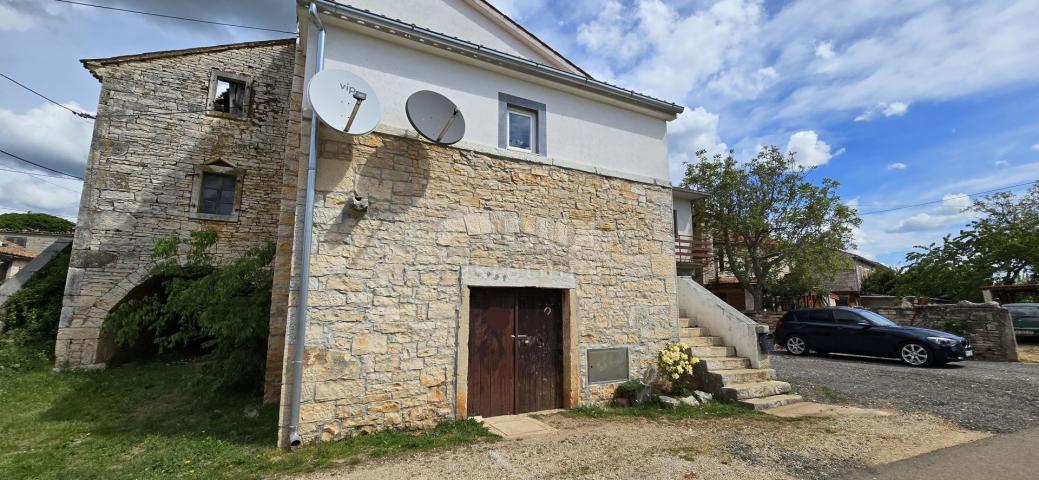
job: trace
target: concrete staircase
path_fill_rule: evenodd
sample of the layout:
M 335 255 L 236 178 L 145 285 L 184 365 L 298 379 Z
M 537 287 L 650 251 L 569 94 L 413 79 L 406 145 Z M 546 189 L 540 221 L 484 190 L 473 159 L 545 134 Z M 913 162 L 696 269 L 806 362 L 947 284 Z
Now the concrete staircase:
M 756 410 L 761 410 L 803 401 L 799 395 L 791 394 L 791 387 L 789 383 L 775 380 L 775 371 L 770 368 L 751 368 L 751 362 L 748 358 L 736 356 L 734 347 L 725 345 L 721 337 L 708 335 L 704 328 L 698 327 L 692 319 L 681 318 L 680 341 L 690 347 L 694 356 L 701 360 L 693 369 L 698 384 L 706 391 L 718 397 L 729 399 Z

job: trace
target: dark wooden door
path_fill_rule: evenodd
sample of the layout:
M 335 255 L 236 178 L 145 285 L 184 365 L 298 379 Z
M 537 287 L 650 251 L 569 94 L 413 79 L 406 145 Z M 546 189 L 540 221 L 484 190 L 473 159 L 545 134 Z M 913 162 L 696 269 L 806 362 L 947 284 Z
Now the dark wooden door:
M 551 290 L 525 289 L 517 292 L 517 334 L 516 413 L 530 412 L 558 408 L 562 407 L 562 302 L 560 292 Z
M 562 299 L 560 291 L 541 289 L 473 288 L 470 293 L 470 316 L 468 390 L 468 415 L 495 416 L 558 408 L 562 406 Z

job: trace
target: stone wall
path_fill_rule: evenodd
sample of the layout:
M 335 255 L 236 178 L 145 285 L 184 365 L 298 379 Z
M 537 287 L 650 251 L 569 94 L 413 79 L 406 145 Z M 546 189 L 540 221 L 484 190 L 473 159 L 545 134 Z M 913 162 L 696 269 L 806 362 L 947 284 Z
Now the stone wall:
M 579 402 L 592 402 L 607 399 L 615 385 L 587 385 L 586 349 L 594 347 L 629 347 L 631 376 L 639 376 L 665 342 L 678 339 L 670 189 L 539 163 L 440 146 L 412 138 L 381 133 L 351 138 L 323 127 L 320 133 L 320 154 L 316 190 L 314 248 L 312 260 L 300 434 L 308 441 L 387 427 L 422 427 L 455 415 L 457 333 L 463 313 L 462 267 L 479 266 L 573 274 L 576 281 L 577 352 L 572 352 L 580 375 Z M 370 199 L 371 206 L 365 214 L 355 214 L 345 204 L 354 191 Z M 288 387 L 282 389 L 282 428 L 288 421 Z M 306 145 L 309 122 L 303 121 L 301 145 Z M 290 307 L 288 329 L 294 329 L 295 311 Z M 286 363 L 283 376 L 290 382 L 291 365 Z M 291 343 L 285 350 L 285 358 L 292 358 Z M 293 274 L 298 276 L 298 247 Z M 296 304 L 295 288 L 288 305 Z
M 149 276 L 154 239 L 209 228 L 219 231 L 220 239 L 213 251 L 218 261 L 226 260 L 275 237 L 282 177 L 295 39 L 199 49 L 185 52 L 167 52 L 84 62 L 102 82 L 98 111 L 87 168 L 56 347 L 57 367 L 101 367 L 114 351 L 111 338 L 100 333 L 107 312 Z M 239 215 L 236 221 L 217 221 L 188 218 L 197 167 L 219 161 L 244 171 Z M 212 69 L 251 77 L 252 87 L 247 118 L 228 118 L 204 113 L 209 96 Z M 134 116 L 127 113 L 172 112 L 193 112 Z
M 915 316 L 911 321 L 902 324 L 947 331 L 965 336 L 972 344 L 976 360 L 1018 361 L 1016 338 L 1014 334 L 1013 325 L 1007 310 L 993 304 L 973 304 L 969 302 L 962 302 L 955 305 L 928 305 L 915 307 Z
M 748 311 L 743 313 L 757 322 L 769 326 L 769 332 L 774 332 L 777 323 L 783 316 L 785 312 L 760 311 L 758 312 Z

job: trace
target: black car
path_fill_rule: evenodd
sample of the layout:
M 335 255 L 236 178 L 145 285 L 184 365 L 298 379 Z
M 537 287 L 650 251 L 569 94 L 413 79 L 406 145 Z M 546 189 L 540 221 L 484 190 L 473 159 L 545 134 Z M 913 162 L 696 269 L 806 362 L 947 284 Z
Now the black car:
M 811 350 L 821 354 L 837 353 L 895 358 L 910 366 L 922 367 L 966 360 L 973 356 L 972 346 L 962 337 L 945 332 L 917 327 L 901 326 L 881 315 L 865 309 L 840 307 L 794 310 L 786 313 L 776 325 L 775 338 L 792 355 L 805 355 Z

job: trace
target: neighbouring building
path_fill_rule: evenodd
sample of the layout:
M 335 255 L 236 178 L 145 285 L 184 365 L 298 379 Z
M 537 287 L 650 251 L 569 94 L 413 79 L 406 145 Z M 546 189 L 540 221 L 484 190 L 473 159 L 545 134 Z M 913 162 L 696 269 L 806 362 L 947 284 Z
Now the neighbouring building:
M 33 252 L 22 246 L 15 244 L 9 244 L 0 240 L 0 284 L 15 275 L 36 256 Z
M 209 227 L 219 230 L 218 254 L 225 260 L 266 239 L 277 241 L 265 397 L 281 404 L 279 444 L 287 445 L 295 349 L 303 346 L 299 434 L 308 442 L 390 427 L 425 427 L 443 419 L 488 416 L 574 406 L 609 399 L 619 382 L 651 374 L 657 353 L 667 342 L 705 334 L 690 320 L 679 321 L 675 195 L 690 199 L 703 195 L 671 188 L 668 178 L 667 125 L 683 107 L 598 81 L 483 0 L 354 1 L 349 5 L 322 0 L 314 2 L 325 29 L 324 68 L 350 71 L 368 80 L 381 102 L 381 120 L 373 133 L 354 137 L 320 125 L 309 279 L 301 278 L 308 152 L 313 117 L 304 89 L 315 70 L 317 30 L 308 17 L 309 2 L 298 1 L 299 38 L 83 61 L 103 83 L 56 351 L 57 367 L 102 367 L 115 350 L 101 326 L 107 313 L 148 279 L 153 240 Z M 718 356 L 711 369 L 744 368 L 730 378 L 745 382 L 772 379 L 752 321 L 727 310 L 723 320 L 746 323 L 697 342 L 703 356 Z M 447 147 L 421 139 L 408 121 L 404 106 L 410 94 L 429 89 L 451 98 L 464 115 L 467 128 L 463 141 Z M 716 298 L 692 285 L 683 313 L 715 307 Z M 772 381 L 760 388 L 728 392 L 740 399 L 787 392 L 790 385 Z M 308 287 L 306 338 L 295 339 L 301 282 Z M 368 201 L 364 212 L 349 207 L 358 198 Z M 725 347 L 728 336 L 741 335 L 738 347 Z
M 59 241 L 66 241 L 72 238 L 73 233 L 44 232 L 38 231 L 0 230 L 0 283 L 15 276 L 25 266 L 49 247 Z
M 95 128 L 87 164 L 55 354 L 58 367 L 89 368 L 105 364 L 115 352 L 113 338 L 102 331 L 103 319 L 112 308 L 135 291 L 150 275 L 154 240 L 206 228 L 216 229 L 221 237 L 213 252 L 218 260 L 233 257 L 276 236 L 290 108 L 287 103 L 293 80 L 296 39 L 289 39 L 83 60 L 83 64 L 101 83 Z

